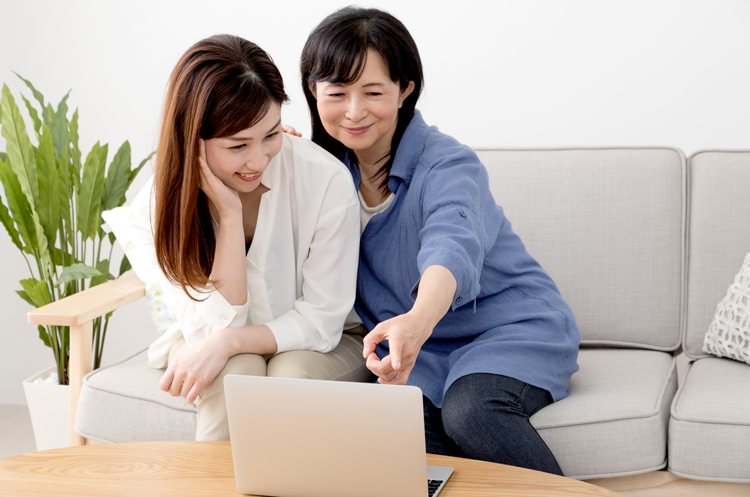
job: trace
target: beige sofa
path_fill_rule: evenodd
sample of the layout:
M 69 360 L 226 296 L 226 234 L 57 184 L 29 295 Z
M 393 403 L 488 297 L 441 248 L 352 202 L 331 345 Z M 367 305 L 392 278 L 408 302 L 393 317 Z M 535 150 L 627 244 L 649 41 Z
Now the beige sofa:
M 581 479 L 619 478 L 653 474 L 666 467 L 680 477 L 750 483 L 750 366 L 730 360 L 705 357 L 699 349 L 715 309 L 750 247 L 750 152 L 699 152 L 688 161 L 679 149 L 662 147 L 610 148 L 513 149 L 476 151 L 489 170 L 492 192 L 532 254 L 552 276 L 575 313 L 583 336 L 579 359 L 580 371 L 572 377 L 569 397 L 540 411 L 531 420 L 556 456 L 566 476 Z M 156 388 L 162 373 L 146 366 L 145 351 L 123 362 L 86 375 L 82 385 L 72 441 L 120 442 L 193 439 L 196 410 Z M 83 321 L 143 295 L 143 286 L 133 275 L 126 280 L 110 282 L 86 293 L 30 313 L 30 322 L 45 324 L 64 316 L 84 334 Z M 675 357 L 682 350 L 694 360 L 679 392 Z M 72 396 L 77 399 L 78 386 L 72 385 Z M 85 372 L 86 359 L 77 362 Z

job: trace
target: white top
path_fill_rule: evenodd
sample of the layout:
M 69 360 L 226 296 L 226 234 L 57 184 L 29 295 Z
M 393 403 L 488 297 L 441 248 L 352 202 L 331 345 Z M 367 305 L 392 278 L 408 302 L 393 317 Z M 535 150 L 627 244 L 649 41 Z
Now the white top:
M 363 197 L 360 191 L 358 191 L 358 195 L 360 204 L 360 234 L 363 233 L 370 219 L 376 215 L 385 211 L 391 204 L 395 198 L 395 194 L 391 192 L 390 194 L 380 205 L 373 207 L 368 206 Z
M 105 219 L 123 246 L 136 273 L 148 285 L 155 283 L 161 286 L 161 294 L 156 292 L 177 320 L 148 348 L 149 366 L 166 368 L 170 347 L 181 334 L 191 347 L 218 329 L 264 324 L 270 328 L 277 342 L 278 352 L 305 349 L 328 352 L 338 344 L 346 318 L 355 300 L 359 239 L 359 203 L 350 173 L 342 163 L 310 141 L 284 134 L 281 152 L 272 159 L 260 182 L 269 189 L 261 198 L 256 229 L 246 260 L 248 299 L 244 306 L 232 306 L 216 289 L 204 294 L 189 291 L 203 302 L 193 302 L 182 289 L 167 280 L 157 263 L 150 219 L 154 214 L 152 177 L 130 205 L 128 223 L 118 223 L 118 208 L 105 214 Z M 120 236 L 124 224 L 132 231 Z

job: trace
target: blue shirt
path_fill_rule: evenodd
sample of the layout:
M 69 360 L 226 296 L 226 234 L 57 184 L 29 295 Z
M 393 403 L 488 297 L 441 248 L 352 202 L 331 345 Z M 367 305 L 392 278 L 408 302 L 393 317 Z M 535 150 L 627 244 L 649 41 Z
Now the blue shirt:
M 407 383 L 418 386 L 436 407 L 441 407 L 444 394 L 455 380 L 471 373 L 490 373 L 508 376 L 549 391 L 555 401 L 566 397 L 571 375 L 578 370 L 577 357 L 580 334 L 573 314 L 550 277 L 528 253 L 490 192 L 488 174 L 473 150 L 425 123 L 419 111 L 415 111 L 395 154 L 388 185 L 395 196 L 390 207 L 370 220 L 361 236 L 355 309 L 370 331 L 380 322 L 405 313 L 412 308 L 422 272 L 430 265 L 441 265 L 450 270 L 457 282 L 457 289 L 450 309 L 438 324 L 420 352 Z M 344 160 L 358 187 L 361 173 L 346 155 Z M 388 356 L 388 342 L 384 341 L 375 350 L 380 358 Z

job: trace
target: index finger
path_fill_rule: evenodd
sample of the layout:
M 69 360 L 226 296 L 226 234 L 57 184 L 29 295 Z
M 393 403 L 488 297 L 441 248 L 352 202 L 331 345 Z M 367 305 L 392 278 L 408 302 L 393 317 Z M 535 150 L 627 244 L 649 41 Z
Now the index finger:
M 379 324 L 363 338 L 363 357 L 366 358 L 374 351 L 377 344 L 384 340 L 385 332 L 378 330 Z
M 199 140 L 199 158 L 203 160 L 204 161 L 206 161 L 206 159 L 205 140 L 201 138 Z

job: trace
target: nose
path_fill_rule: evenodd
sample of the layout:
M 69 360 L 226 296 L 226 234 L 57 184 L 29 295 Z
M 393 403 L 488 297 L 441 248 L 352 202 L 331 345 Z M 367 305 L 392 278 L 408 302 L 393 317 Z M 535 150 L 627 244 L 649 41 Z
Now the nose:
M 245 165 L 249 170 L 254 171 L 262 171 L 266 168 L 268 164 L 267 155 L 264 150 L 262 146 L 251 146 L 248 155 L 246 159 Z
M 365 103 L 359 95 L 352 95 L 348 100 L 346 108 L 346 118 L 350 121 L 356 123 L 360 121 L 367 116 L 367 111 Z

